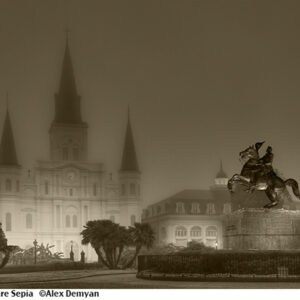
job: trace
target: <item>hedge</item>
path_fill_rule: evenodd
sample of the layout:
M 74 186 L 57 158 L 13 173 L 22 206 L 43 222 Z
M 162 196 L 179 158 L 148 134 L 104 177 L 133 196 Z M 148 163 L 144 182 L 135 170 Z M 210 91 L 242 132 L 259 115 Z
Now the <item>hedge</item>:
M 178 253 L 171 255 L 142 255 L 138 257 L 138 272 L 149 270 L 150 271 L 168 274 L 180 274 L 184 273 L 193 274 L 245 274 L 268 275 L 284 272 L 290 275 L 300 275 L 300 251 L 246 251 L 242 252 L 224 251 L 215 251 L 211 253 L 184 253 L 186 254 Z

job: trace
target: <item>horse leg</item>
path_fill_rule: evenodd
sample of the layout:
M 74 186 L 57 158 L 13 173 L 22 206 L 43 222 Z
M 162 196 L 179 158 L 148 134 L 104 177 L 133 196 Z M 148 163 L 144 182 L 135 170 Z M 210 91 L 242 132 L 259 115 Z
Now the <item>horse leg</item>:
M 271 203 L 265 205 L 264 208 L 270 208 L 276 206 L 278 203 L 278 196 L 274 189 L 275 188 L 269 187 L 268 187 L 265 192 L 266 192 L 267 197 L 268 197 L 271 202 Z

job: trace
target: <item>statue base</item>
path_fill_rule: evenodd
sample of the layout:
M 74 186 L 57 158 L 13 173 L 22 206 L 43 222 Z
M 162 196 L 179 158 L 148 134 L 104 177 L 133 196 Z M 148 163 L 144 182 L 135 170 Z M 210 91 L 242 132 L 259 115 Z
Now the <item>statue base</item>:
M 294 211 L 282 209 L 273 209 L 247 208 L 235 211 L 225 216 L 224 221 L 224 230 L 223 241 L 225 249 L 240 250 L 291 250 L 300 249 L 300 211 Z

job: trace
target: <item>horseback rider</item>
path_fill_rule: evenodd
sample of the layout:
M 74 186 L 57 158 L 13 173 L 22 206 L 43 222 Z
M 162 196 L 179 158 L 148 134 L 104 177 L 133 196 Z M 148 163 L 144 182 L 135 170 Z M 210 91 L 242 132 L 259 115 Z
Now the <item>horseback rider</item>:
M 273 160 L 274 158 L 274 154 L 272 152 L 272 147 L 270 146 L 268 146 L 265 155 L 261 158 L 259 159 L 258 163 L 263 165 L 263 171 L 264 175 L 268 175 L 270 172 L 274 172 L 272 165 Z

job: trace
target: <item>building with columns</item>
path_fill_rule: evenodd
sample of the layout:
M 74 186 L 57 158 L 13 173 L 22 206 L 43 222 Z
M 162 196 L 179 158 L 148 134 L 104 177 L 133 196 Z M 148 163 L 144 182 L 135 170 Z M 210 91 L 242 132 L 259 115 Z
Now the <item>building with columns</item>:
M 231 212 L 231 198 L 227 186 L 228 179 L 221 162 L 219 171 L 216 176 L 213 186 L 206 190 L 195 189 L 191 190 L 184 190 L 174 195 L 147 207 L 143 212 L 142 217 L 142 221 L 150 224 L 155 233 L 155 241 L 157 245 L 161 245 L 173 244 L 177 246 L 186 246 L 188 242 L 193 241 L 201 242 L 208 246 L 215 247 L 219 249 L 223 249 L 223 217 Z
M 16 149 L 13 134 L 9 111 L 7 109 L 0 147 L 0 219 L 2 226 L 10 245 L 17 245 L 23 248 L 32 247 L 35 239 L 40 243 L 55 245 L 55 251 L 63 252 L 65 257 L 69 257 L 70 250 L 72 244 L 76 261 L 79 259 L 79 253 L 84 250 L 89 261 L 96 260 L 94 250 L 86 246 L 82 246 L 80 233 L 88 220 L 105 219 L 110 219 L 127 227 L 140 219 L 141 195 L 140 191 L 141 173 L 138 164 L 134 143 L 129 111 L 122 159 L 117 182 L 113 181 L 104 170 L 103 163 L 90 163 L 87 156 L 88 138 L 88 125 L 81 117 L 81 99 L 77 90 L 68 41 L 66 41 L 65 50 L 58 92 L 55 95 L 55 115 L 49 130 L 50 146 L 50 158 L 46 161 L 38 161 L 33 172 L 24 170 L 17 157 L 18 149 Z

